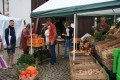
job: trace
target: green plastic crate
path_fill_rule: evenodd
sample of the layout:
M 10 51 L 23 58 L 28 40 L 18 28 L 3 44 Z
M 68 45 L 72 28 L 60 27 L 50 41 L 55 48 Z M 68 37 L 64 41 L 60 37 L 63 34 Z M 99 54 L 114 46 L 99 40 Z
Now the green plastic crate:
M 117 69 L 118 61 L 120 50 L 120 49 L 116 48 L 114 50 L 113 58 L 114 56 L 113 65 L 113 73 L 117 73 Z
M 120 53 L 119 55 L 117 68 L 117 74 L 120 75 Z
M 120 77 L 117 73 L 117 80 L 120 80 Z

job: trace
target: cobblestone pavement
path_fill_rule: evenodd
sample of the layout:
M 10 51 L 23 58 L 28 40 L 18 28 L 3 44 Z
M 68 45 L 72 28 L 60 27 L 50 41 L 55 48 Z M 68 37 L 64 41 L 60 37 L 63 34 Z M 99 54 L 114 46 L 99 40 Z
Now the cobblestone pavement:
M 64 50 L 63 51 L 63 47 L 64 46 L 60 45 L 60 55 L 57 56 L 57 63 L 53 66 L 48 66 L 46 65 L 50 62 L 48 61 L 44 62 L 43 65 L 39 65 L 40 69 L 40 73 L 39 76 L 40 80 L 70 80 L 69 61 L 68 59 L 63 59 L 61 55 L 62 55 Z M 4 70 L 0 69 L 0 80 L 18 80 L 18 76 L 14 68 L 12 69 L 8 69 Z M 19 49 L 16 49 L 16 54 L 14 56 L 14 64 L 16 64 L 17 60 L 20 56 L 22 53 L 23 52 Z M 3 54 L 4 56 L 4 58 L 7 62 L 7 56 L 6 49 Z M 57 50 L 57 45 L 56 48 L 56 53 L 58 49 Z
M 62 59 L 62 58 L 60 55 L 57 59 L 57 63 L 53 66 L 45 66 L 48 64 L 45 64 L 41 66 L 40 67 L 41 76 L 42 80 L 70 80 L 70 73 L 69 69 L 70 71 L 69 67 L 68 62 L 69 64 L 68 59 Z

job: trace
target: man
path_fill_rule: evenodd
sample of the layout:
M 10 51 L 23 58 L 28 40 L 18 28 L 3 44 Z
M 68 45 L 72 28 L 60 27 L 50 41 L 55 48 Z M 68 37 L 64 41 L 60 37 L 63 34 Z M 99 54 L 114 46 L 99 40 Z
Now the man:
M 51 57 L 50 64 L 53 65 L 56 63 L 56 58 L 55 47 L 56 33 L 56 28 L 54 24 L 53 24 L 51 19 L 49 17 L 46 21 L 46 23 L 50 26 L 49 31 L 49 40 L 50 44 L 48 45 L 50 45 L 49 49 L 50 47 L 50 51 Z
M 66 36 L 65 45 L 65 47 L 64 58 L 68 57 L 67 56 L 67 51 L 71 49 L 72 39 L 73 30 L 72 27 L 70 27 L 68 22 L 66 22 L 65 21 L 64 26 L 66 29 L 66 34 L 63 34 L 63 36 Z
M 101 23 L 98 24 L 96 28 L 96 32 L 100 32 L 101 33 L 104 35 L 105 34 L 109 31 L 109 26 L 106 22 L 106 18 L 103 16 L 101 18 Z
M 26 26 L 22 31 L 20 44 L 20 48 L 23 49 L 24 54 L 29 54 L 29 46 L 27 46 L 27 39 L 30 38 L 30 24 L 27 24 Z
M 7 46 L 8 60 L 8 67 L 11 68 L 12 68 L 13 62 L 13 55 L 15 52 L 16 40 L 16 36 L 14 26 L 14 20 L 10 20 L 9 23 L 8 29 L 7 27 L 5 30 L 5 39 Z

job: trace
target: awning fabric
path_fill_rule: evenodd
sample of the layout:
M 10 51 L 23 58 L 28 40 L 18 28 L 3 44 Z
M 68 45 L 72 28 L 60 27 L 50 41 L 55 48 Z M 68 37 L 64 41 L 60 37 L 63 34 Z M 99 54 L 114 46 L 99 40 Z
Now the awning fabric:
M 82 14 L 89 12 L 91 12 L 92 15 L 92 12 L 97 11 L 103 11 L 113 9 L 120 8 L 120 1 L 118 0 L 87 0 L 89 1 L 83 0 L 85 1 L 81 0 L 50 0 L 48 1 L 34 10 L 32 11 L 31 16 L 32 18 L 47 17 L 53 17 L 62 16 L 66 16 L 75 14 L 79 13 L 79 15 Z M 116 14 L 120 14 L 120 10 L 116 12 L 118 13 Z

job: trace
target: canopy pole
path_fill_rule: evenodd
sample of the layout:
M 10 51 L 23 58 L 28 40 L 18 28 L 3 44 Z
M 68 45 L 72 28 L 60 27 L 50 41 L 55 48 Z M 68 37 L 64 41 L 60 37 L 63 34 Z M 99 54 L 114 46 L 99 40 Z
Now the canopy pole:
M 114 14 L 114 27 L 116 24 L 116 14 L 114 10 L 115 9 L 112 9 Z
M 5 15 L 5 6 L 4 8 L 5 3 L 4 5 L 5 1 L 3 0 L 2 0 L 3 4 L 3 15 Z
M 78 18 L 76 13 L 76 20 L 75 25 L 76 23 L 75 27 L 76 31 L 75 35 L 76 33 L 75 38 L 77 39 L 78 37 L 78 33 L 77 35 L 78 31 Z M 75 44 L 76 42 L 76 50 L 78 50 L 78 49 L 77 45 L 78 47 L 77 43 L 78 44 L 76 39 L 75 42 L 76 40 Z M 77 26 L 77 27 L 76 28 L 76 26 Z
M 114 26 L 116 26 L 116 15 L 114 13 Z
M 39 19 L 38 17 L 36 21 L 35 32 L 36 32 L 38 27 Z
M 31 51 L 30 51 L 32 55 L 32 23 L 31 23 L 30 27 L 30 31 L 31 43 L 31 50 L 30 48 Z
M 74 40 L 73 48 L 73 52 L 74 50 L 73 55 L 73 60 L 75 60 L 75 41 L 76 29 L 76 22 L 77 14 L 74 14 L 74 37 L 73 40 L 74 38 L 73 42 Z

